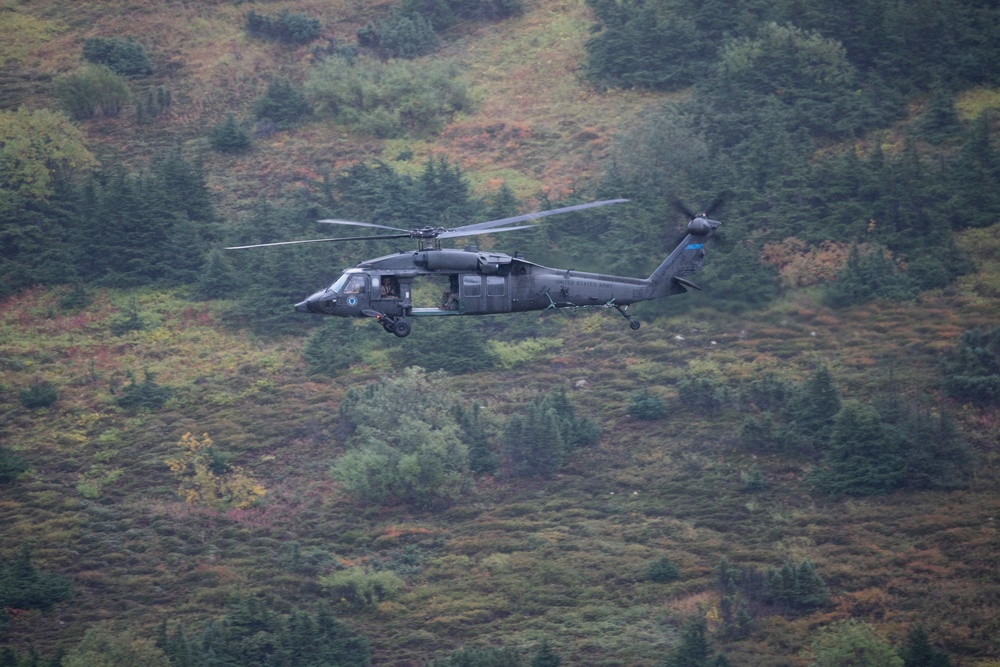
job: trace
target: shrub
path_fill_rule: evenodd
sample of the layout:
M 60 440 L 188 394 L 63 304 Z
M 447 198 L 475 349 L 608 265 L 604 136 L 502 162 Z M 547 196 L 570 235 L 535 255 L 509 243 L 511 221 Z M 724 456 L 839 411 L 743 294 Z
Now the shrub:
M 5 483 L 13 481 L 22 473 L 29 469 L 29 463 L 22 457 L 1 446 L 0 447 L 0 483 Z
M 395 379 L 369 386 L 363 394 L 350 391 L 341 404 L 341 415 L 345 427 L 353 430 L 348 440 L 349 450 L 332 465 L 331 473 L 348 491 L 365 501 L 378 504 L 399 501 L 422 507 L 453 500 L 465 492 L 472 483 L 467 445 L 460 438 L 461 430 L 454 416 L 454 397 L 434 386 L 434 381 L 419 368 L 411 367 Z
M 306 84 L 306 92 L 318 112 L 332 116 L 337 123 L 387 138 L 398 136 L 405 132 L 421 135 L 437 133 L 454 113 L 470 108 L 470 101 L 466 85 L 456 65 L 446 62 L 423 63 L 419 64 L 404 60 L 381 61 L 371 58 L 360 57 L 353 61 L 336 55 L 326 59 L 312 70 Z
M 117 117 L 130 98 L 129 90 L 123 77 L 103 65 L 90 65 L 75 73 L 67 75 L 56 80 L 54 86 L 54 93 L 65 110 L 76 120 L 88 119 L 96 116 Z
M 823 629 L 812 645 L 813 667 L 842 667 L 846 665 L 862 665 L 874 667 L 903 667 L 903 661 L 889 644 L 878 636 L 869 624 L 854 619 L 835 623 Z
M 249 36 L 261 39 L 277 41 L 291 45 L 308 43 L 316 39 L 320 36 L 322 26 L 319 20 L 298 12 L 292 13 L 287 10 L 283 10 L 276 16 L 265 16 L 250 10 L 245 17 L 245 30 Z
M 145 76 L 153 73 L 153 69 L 151 61 L 143 45 L 130 37 L 93 37 L 86 40 L 83 51 L 84 59 L 94 64 L 106 66 L 117 74 L 124 76 Z
M 249 150 L 252 143 L 249 134 L 235 122 L 234 117 L 230 114 L 223 123 L 214 127 L 210 135 L 210 143 L 213 149 L 222 153 L 240 153 Z
M 945 356 L 942 362 L 944 377 L 944 388 L 949 395 L 956 399 L 982 404 L 996 403 L 1000 398 L 1000 326 L 990 331 L 985 331 L 979 328 L 965 331 L 954 346 Z
M 718 411 L 728 399 L 728 390 L 718 378 L 695 373 L 687 373 L 677 381 L 677 387 L 681 403 L 687 407 L 711 413 Z
M 846 265 L 838 274 L 836 280 L 825 287 L 824 300 L 833 307 L 845 307 L 862 303 L 875 299 L 896 300 L 912 299 L 916 293 L 915 285 L 907 273 L 900 270 L 883 249 L 878 248 L 863 254 L 855 246 L 851 252 Z
M 647 388 L 632 394 L 627 409 L 627 414 L 637 419 L 644 420 L 657 420 L 666 417 L 668 413 L 666 405 L 662 398 L 657 394 L 650 392 Z
M 48 380 L 35 379 L 28 387 L 20 392 L 19 396 L 21 404 L 27 409 L 34 410 L 49 407 L 55 403 L 58 399 L 58 393 L 55 387 Z
M 767 482 L 758 464 L 754 464 L 750 469 L 741 473 L 741 490 L 748 492 L 755 492 L 763 490 L 767 487 Z
M 302 89 L 296 86 L 291 82 L 281 78 L 270 81 L 263 96 L 256 99 L 253 104 L 253 111 L 254 117 L 260 120 L 267 119 L 273 121 L 278 129 L 287 130 L 308 117 L 312 112 L 311 107 Z
M 424 667 L 522 667 L 524 663 L 520 655 L 516 650 L 508 648 L 486 648 L 482 649 L 461 649 L 452 653 L 448 657 L 436 659 L 426 663 Z
M 179 481 L 178 493 L 188 504 L 201 504 L 215 509 L 244 508 L 251 506 L 266 495 L 266 489 L 256 480 L 239 468 L 229 466 L 225 461 L 225 457 L 215 450 L 211 438 L 206 434 L 200 439 L 186 432 L 177 444 L 181 451 L 177 458 L 167 460 L 166 464 Z
M 396 597 L 406 584 L 400 577 L 389 571 L 369 572 L 360 567 L 352 567 L 345 570 L 321 577 L 319 581 L 320 585 L 339 601 L 353 607 L 369 607 Z
M 364 41 L 376 47 L 384 56 L 392 58 L 414 58 L 431 52 L 437 47 L 438 39 L 432 23 L 418 13 L 412 17 L 400 14 L 396 14 L 378 23 L 372 29 L 366 31 Z M 362 41 L 360 33 L 358 42 Z
M 68 599 L 71 595 L 71 587 L 69 581 L 59 575 L 45 573 L 36 569 L 28 546 L 22 546 L 20 553 L 14 560 L 8 563 L 0 560 L 0 609 L 8 608 L 15 609 L 37 609 L 46 610 L 56 603 Z
M 141 124 L 152 122 L 170 107 L 172 103 L 172 95 L 170 90 L 164 86 L 157 86 L 155 90 L 149 90 L 145 100 L 136 102 L 136 121 Z
M 764 601 L 790 611 L 806 612 L 825 606 L 829 601 L 829 593 L 826 583 L 816 571 L 815 565 L 809 559 L 796 563 L 786 562 L 779 568 L 770 567 L 765 573 L 763 597 Z
M 667 557 L 663 556 L 649 564 L 645 570 L 644 577 L 646 580 L 660 583 L 664 583 L 674 581 L 680 578 L 680 571 L 676 564 Z
M 116 401 L 119 406 L 125 408 L 159 409 L 173 394 L 173 390 L 155 383 L 155 374 L 146 370 L 142 383 L 138 382 L 135 377 L 130 375 L 130 383 L 121 390 L 121 394 Z
M 142 665 L 146 667 L 170 667 L 171 661 L 160 647 L 156 646 L 153 640 L 141 637 L 130 630 L 116 630 L 112 626 L 102 623 L 88 628 L 79 644 L 66 653 L 59 664 L 63 667 L 96 667 L 102 665 Z

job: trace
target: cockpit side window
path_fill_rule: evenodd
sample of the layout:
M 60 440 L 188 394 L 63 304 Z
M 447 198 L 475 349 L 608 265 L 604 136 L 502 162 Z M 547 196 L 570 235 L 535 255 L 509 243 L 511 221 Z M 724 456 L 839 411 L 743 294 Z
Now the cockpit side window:
M 350 277 L 343 289 L 343 294 L 360 294 L 365 288 L 365 279 L 363 275 L 357 274 Z

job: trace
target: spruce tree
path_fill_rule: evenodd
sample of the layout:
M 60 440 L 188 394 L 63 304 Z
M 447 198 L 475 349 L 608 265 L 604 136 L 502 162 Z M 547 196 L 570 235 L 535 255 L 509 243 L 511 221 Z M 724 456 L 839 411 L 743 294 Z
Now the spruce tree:
M 951 663 L 946 653 L 936 649 L 931 645 L 928 634 L 922 625 L 916 624 L 911 626 L 908 632 L 906 643 L 899 652 L 903 662 L 902 667 L 950 667 Z
M 821 443 L 828 439 L 828 431 L 834 423 L 834 418 L 841 409 L 840 396 L 828 367 L 822 361 L 789 401 L 788 409 L 790 416 L 796 425 L 803 433 Z
M 668 655 L 661 667 L 724 667 L 728 665 L 728 661 L 720 654 L 713 659 L 710 655 L 707 637 L 707 624 L 704 618 L 693 618 L 686 623 L 682 629 L 680 642 Z
M 563 662 L 561 658 L 552 648 L 547 639 L 542 642 L 538 650 L 534 655 L 530 663 L 530 667 L 558 667 Z
M 250 149 L 252 142 L 248 133 L 238 125 L 233 115 L 229 114 L 224 122 L 214 127 L 211 132 L 209 138 L 212 148 L 221 153 L 241 153 Z
M 833 494 L 870 495 L 888 493 L 900 486 L 904 479 L 906 468 L 906 461 L 900 447 L 900 440 L 883 421 L 876 408 L 849 401 L 836 416 L 827 452 L 819 467 L 811 475 L 811 480 L 818 490 Z

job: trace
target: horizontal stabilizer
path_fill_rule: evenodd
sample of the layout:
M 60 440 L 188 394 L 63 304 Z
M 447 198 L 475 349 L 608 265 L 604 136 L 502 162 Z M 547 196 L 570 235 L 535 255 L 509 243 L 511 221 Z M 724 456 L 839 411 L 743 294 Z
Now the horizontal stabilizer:
M 689 288 L 701 291 L 703 289 L 696 284 L 682 277 L 674 276 L 672 279 L 675 283 L 685 288 Z

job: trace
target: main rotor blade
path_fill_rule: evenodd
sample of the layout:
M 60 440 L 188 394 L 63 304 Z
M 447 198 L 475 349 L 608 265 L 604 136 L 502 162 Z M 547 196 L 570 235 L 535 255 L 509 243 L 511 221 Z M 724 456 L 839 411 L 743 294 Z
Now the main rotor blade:
M 334 224 L 358 226 L 386 229 L 396 231 L 405 232 L 410 231 L 405 229 L 392 227 L 379 224 L 364 222 L 329 219 L 317 220 L 317 222 L 327 224 Z
M 540 218 L 563 213 L 620 203 L 628 201 L 627 199 L 615 199 L 611 200 L 605 200 L 570 206 L 551 210 L 530 213 L 512 217 L 477 223 L 463 226 L 451 230 L 451 232 L 456 232 L 470 230 L 481 230 Z
M 402 234 L 371 236 L 344 237 L 291 241 L 228 247 L 224 248 L 228 250 L 280 246 L 300 244 L 330 242 L 364 240 L 389 239 L 400 238 L 410 238 L 410 233 Z
M 730 193 L 727 191 L 725 191 L 720 193 L 710 205 L 705 209 L 704 214 L 706 217 L 725 203 L 728 198 Z
M 489 233 L 490 234 L 535 228 L 539 225 L 522 225 L 520 226 L 501 228 L 493 228 L 486 230 L 481 230 L 475 229 L 471 230 L 463 227 L 441 233 L 437 238 L 453 238 L 478 235 Z
M 697 217 L 698 217 L 696 213 L 692 211 L 682 202 L 680 198 L 676 198 L 673 200 L 673 204 L 676 209 L 685 216 L 688 221 Z

